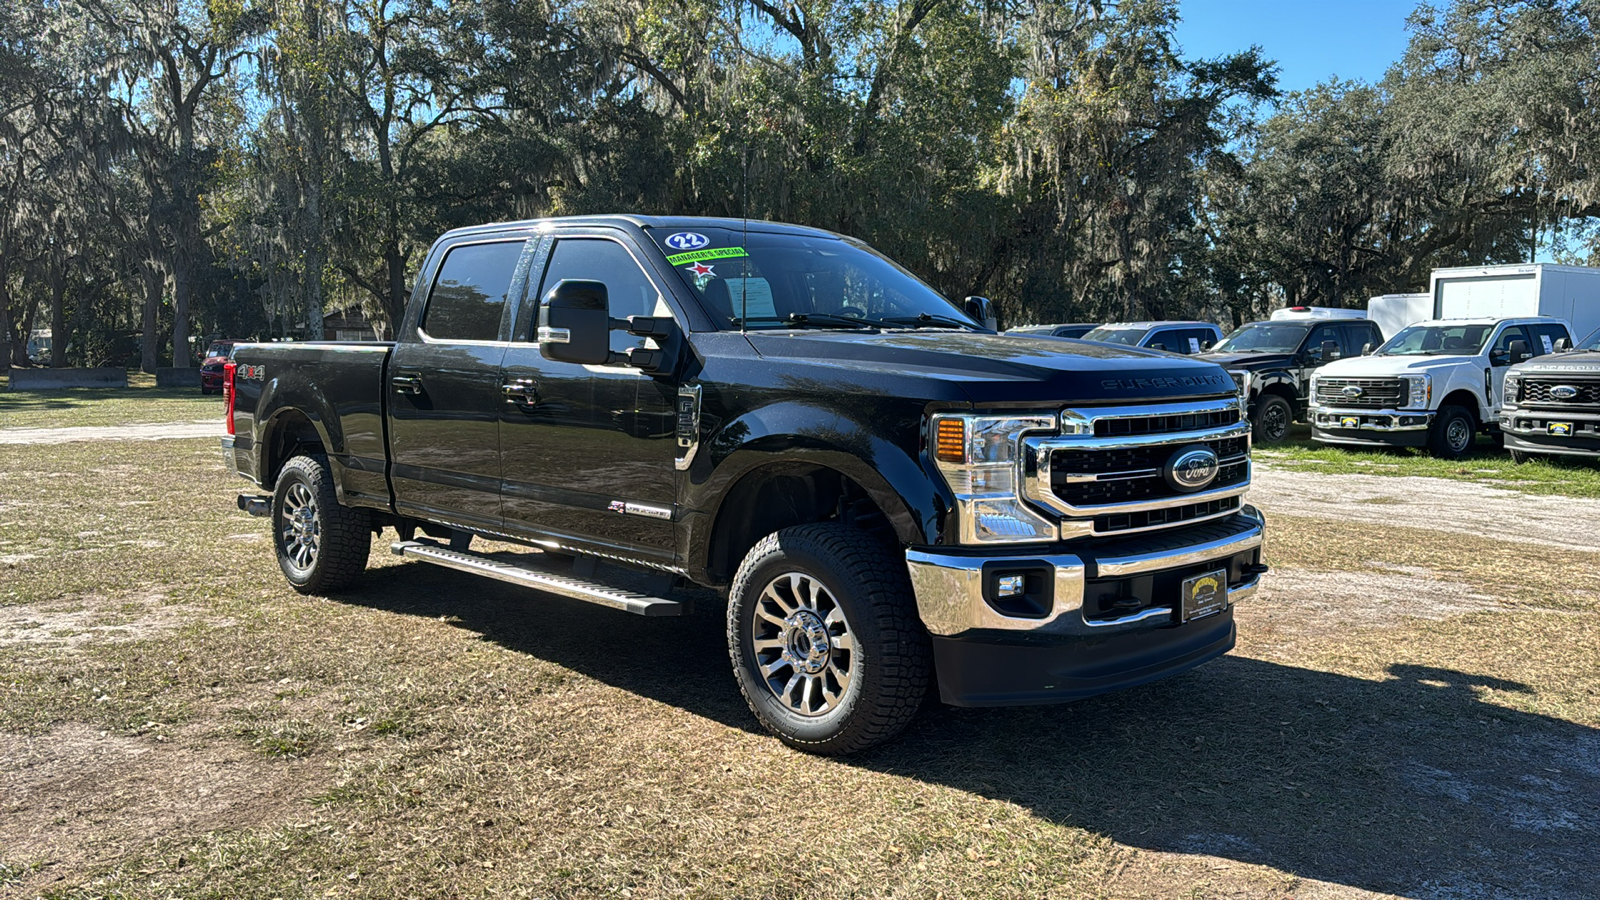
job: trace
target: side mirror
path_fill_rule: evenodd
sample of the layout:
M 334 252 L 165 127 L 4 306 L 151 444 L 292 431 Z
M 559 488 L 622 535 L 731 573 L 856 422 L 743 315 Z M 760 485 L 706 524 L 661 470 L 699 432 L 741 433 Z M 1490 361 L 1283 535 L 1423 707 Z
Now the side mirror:
M 1364 356 L 1371 354 L 1375 348 L 1373 342 L 1368 342 L 1364 343 L 1360 354 Z
M 1208 338 L 1201 341 L 1200 346 L 1202 352 L 1208 351 L 1214 346 L 1214 341 Z
M 1532 358 L 1533 355 L 1530 350 L 1527 342 L 1520 340 L 1513 340 L 1509 346 L 1509 354 L 1511 364 L 1515 364 Z
M 1554 352 L 1564 352 L 1570 350 L 1572 345 L 1569 338 L 1563 337 L 1556 339 L 1553 345 Z
M 1153 342 L 1148 345 L 1148 349 L 1152 349 L 1162 351 L 1168 351 L 1166 345 L 1162 342 Z
M 1339 347 L 1336 341 L 1323 341 L 1321 347 L 1321 360 L 1324 362 L 1330 362 L 1339 359 L 1341 355 Z
M 991 330 L 997 330 L 997 321 L 994 314 L 992 301 L 987 297 L 969 296 L 964 299 L 963 306 L 968 315 Z
M 594 281 L 562 280 L 548 293 L 540 305 L 538 339 L 541 355 L 552 360 L 589 365 L 603 365 L 610 361 L 610 324 L 607 287 L 602 283 Z

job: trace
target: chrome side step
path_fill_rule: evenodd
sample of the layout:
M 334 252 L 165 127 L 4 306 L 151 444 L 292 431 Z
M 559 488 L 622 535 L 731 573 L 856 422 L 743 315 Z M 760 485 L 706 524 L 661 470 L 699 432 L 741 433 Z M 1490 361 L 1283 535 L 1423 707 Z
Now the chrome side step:
M 409 557 L 447 568 L 478 575 L 636 614 L 648 616 L 678 616 L 686 613 L 685 603 L 616 588 L 564 574 L 558 574 L 534 566 L 508 563 L 464 551 L 456 550 L 428 541 L 414 540 L 391 543 L 391 552 L 398 556 Z

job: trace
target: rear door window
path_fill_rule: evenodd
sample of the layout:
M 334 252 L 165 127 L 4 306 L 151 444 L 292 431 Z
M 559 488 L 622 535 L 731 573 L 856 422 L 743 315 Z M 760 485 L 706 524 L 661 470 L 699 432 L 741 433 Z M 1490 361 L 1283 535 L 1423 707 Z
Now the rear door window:
M 428 338 L 441 341 L 494 341 L 499 339 L 507 295 L 524 245 L 522 240 L 457 245 L 449 250 L 441 265 L 425 308 L 421 329 Z

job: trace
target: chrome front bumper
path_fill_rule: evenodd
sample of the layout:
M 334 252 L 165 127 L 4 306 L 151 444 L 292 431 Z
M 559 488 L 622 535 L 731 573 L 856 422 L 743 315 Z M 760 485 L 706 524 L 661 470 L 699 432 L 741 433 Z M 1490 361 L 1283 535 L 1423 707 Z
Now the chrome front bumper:
M 1383 432 L 1404 432 L 1425 431 L 1429 429 L 1436 413 L 1428 410 L 1356 409 L 1344 409 L 1313 406 L 1310 409 L 1311 423 L 1315 428 Z M 1357 420 L 1353 426 L 1345 421 L 1349 419 Z
M 1176 606 L 1154 606 L 1114 618 L 1092 618 L 1085 614 L 1085 590 L 1088 580 L 1132 578 L 1207 564 L 1225 564 L 1240 552 L 1259 551 L 1264 545 L 1264 515 L 1247 505 L 1235 517 L 1209 526 L 1187 530 L 1194 539 L 1160 537 L 1124 542 L 1120 551 L 1114 546 L 1103 553 L 1083 552 L 1038 555 L 974 556 L 915 549 L 907 550 L 907 563 L 921 619 L 932 634 L 943 636 L 982 631 L 1068 636 L 1097 636 L 1156 627 L 1178 621 Z M 1044 616 L 1024 617 L 1006 614 L 986 600 L 986 572 L 1020 567 L 1046 568 L 1053 573 L 1051 608 Z M 1259 585 L 1259 575 L 1229 585 L 1229 605 L 1254 595 Z

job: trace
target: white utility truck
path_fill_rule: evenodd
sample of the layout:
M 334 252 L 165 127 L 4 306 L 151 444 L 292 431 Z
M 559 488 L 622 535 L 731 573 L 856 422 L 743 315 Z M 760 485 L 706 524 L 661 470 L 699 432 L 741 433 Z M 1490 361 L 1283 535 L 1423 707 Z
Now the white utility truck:
M 1377 324 L 1386 340 L 1392 337 L 1405 327 L 1414 323 L 1434 318 L 1432 294 L 1427 293 L 1400 293 L 1380 295 L 1369 299 L 1367 307 L 1367 317 Z
M 1437 269 L 1431 278 L 1432 319 L 1407 325 L 1370 355 L 1339 360 L 1321 368 L 1311 382 L 1308 414 L 1314 440 L 1330 444 L 1425 447 L 1435 456 L 1458 457 L 1470 450 L 1479 431 L 1498 435 L 1506 371 L 1511 365 L 1570 346 L 1574 338 L 1600 327 L 1600 268 L 1531 264 Z

